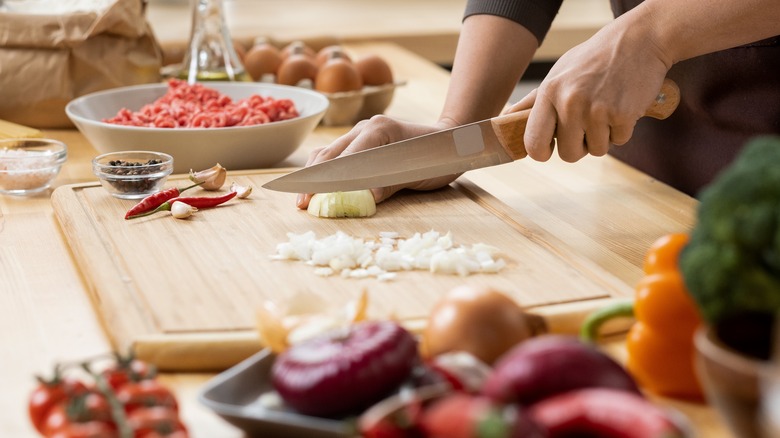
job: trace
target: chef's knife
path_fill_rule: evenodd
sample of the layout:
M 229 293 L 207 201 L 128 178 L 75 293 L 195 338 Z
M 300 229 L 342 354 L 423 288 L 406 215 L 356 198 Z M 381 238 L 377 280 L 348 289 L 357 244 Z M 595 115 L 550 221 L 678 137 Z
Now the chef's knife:
M 528 109 L 441 131 L 342 156 L 295 171 L 264 184 L 264 188 L 279 191 L 298 193 L 320 193 L 384 187 L 442 176 L 458 174 L 471 170 L 510 162 L 527 156 L 523 138 L 530 109 Z M 679 88 L 671 79 L 665 79 L 662 88 L 653 104 L 645 111 L 645 116 L 664 120 L 673 113 L 679 102 Z

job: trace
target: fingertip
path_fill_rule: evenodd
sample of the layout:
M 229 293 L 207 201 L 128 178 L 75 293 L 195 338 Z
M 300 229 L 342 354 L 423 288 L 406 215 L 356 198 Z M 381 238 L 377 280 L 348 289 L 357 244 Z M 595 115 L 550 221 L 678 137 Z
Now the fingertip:
M 546 161 L 551 158 L 555 144 L 554 140 L 558 117 L 554 107 L 545 100 L 537 98 L 535 104 L 530 113 L 523 139 L 526 147 L 526 151 L 531 158 L 537 161 Z
M 625 144 L 629 141 L 633 134 L 634 126 L 621 125 L 617 126 L 613 126 L 611 129 L 609 139 L 610 143 L 615 144 L 613 145 L 621 146 Z
M 311 196 L 310 194 L 298 194 L 296 200 L 296 204 L 297 208 L 302 209 L 307 209 Z
M 540 141 L 537 137 L 530 135 L 526 132 L 524 136 L 524 142 L 526 147 L 526 151 L 529 157 L 530 157 L 536 161 L 544 162 L 549 160 L 552 155 L 555 143 L 554 139 L 551 141 Z
M 379 203 L 383 201 L 389 197 L 390 195 L 386 193 L 387 191 L 386 189 L 382 188 L 375 188 L 370 190 L 373 196 L 376 203 Z

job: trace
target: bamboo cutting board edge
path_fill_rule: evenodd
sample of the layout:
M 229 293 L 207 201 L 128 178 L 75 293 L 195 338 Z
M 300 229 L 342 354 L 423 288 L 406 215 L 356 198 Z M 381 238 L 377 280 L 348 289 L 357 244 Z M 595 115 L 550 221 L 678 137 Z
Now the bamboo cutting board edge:
M 55 189 L 50 197 L 57 220 L 86 282 L 92 303 L 114 348 L 119 351 L 142 350 L 145 358 L 150 359 L 157 358 L 168 367 L 176 368 L 170 354 L 162 354 L 162 347 L 175 345 L 174 340 L 179 340 L 192 348 L 198 342 L 207 342 L 211 337 L 205 332 L 202 337 L 191 334 L 165 335 L 171 338 L 161 343 L 159 325 L 138 301 L 139 297 L 128 292 L 118 296 L 108 291 L 128 291 L 124 283 L 126 279 L 121 276 L 109 275 L 116 270 L 122 270 L 110 256 L 111 252 L 105 249 L 103 240 L 95 233 L 78 233 L 77 223 L 91 224 L 96 228 L 100 228 L 87 209 L 89 205 L 80 201 L 80 191 L 87 188 L 100 187 L 101 183 L 96 181 L 62 186 Z M 205 361 L 206 368 L 223 368 L 234 356 L 229 354 L 219 359 Z M 279 173 L 293 170 L 293 168 L 280 169 L 232 171 L 232 175 L 242 175 L 262 173 Z M 245 336 L 239 336 L 240 341 L 235 341 L 231 335 L 222 335 L 227 337 L 226 342 L 243 351 L 238 356 L 245 356 Z M 85 257 L 91 249 L 101 252 L 103 257 Z M 187 175 L 171 175 L 170 181 L 185 180 Z M 127 328 L 117 328 L 114 324 L 122 324 L 128 320 L 133 321 Z M 192 368 L 191 358 L 181 364 L 186 368 Z M 116 315 L 117 309 L 122 309 L 122 317 Z M 135 337 L 121 336 L 133 332 Z M 178 350 L 173 356 L 183 354 Z M 109 303 L 105 300 L 113 300 L 116 304 Z M 119 301 L 127 303 L 124 307 Z M 147 346 L 156 346 L 149 350 Z M 142 327 L 140 334 L 137 327 Z M 204 352 L 198 349 L 199 355 Z
M 140 336 L 150 335 L 158 332 L 157 327 L 150 314 L 139 305 L 137 296 L 130 294 L 117 295 L 103 290 L 127 291 L 123 284 L 124 280 L 121 276 L 109 275 L 116 270 L 115 262 L 110 256 L 110 252 L 104 248 L 104 242 L 97 233 L 82 233 L 78 231 L 79 224 L 95 224 L 93 217 L 87 211 L 88 204 L 80 202 L 80 188 L 99 187 L 101 183 L 81 183 L 72 185 L 58 187 L 53 193 L 51 198 L 55 213 L 62 232 L 66 235 L 68 244 L 85 280 L 93 304 L 114 347 L 119 351 L 126 351 L 133 346 L 133 341 L 116 336 L 116 332 L 127 334 L 128 330 L 138 333 L 138 326 L 142 328 Z M 98 251 L 103 257 L 85 257 L 91 251 Z M 114 324 L 125 324 L 128 319 L 133 322 L 126 328 L 117 328 Z M 121 317 L 115 314 L 119 311 L 123 312 Z
M 162 371 L 189 371 L 196 372 L 224 370 L 249 357 L 263 348 L 257 332 L 252 330 L 228 332 L 173 333 L 145 335 L 134 339 L 131 344 L 138 358 L 153 363 Z M 545 321 L 547 333 L 573 335 L 578 335 L 582 323 L 590 313 L 608 305 L 625 300 L 620 298 L 603 298 L 562 303 L 526 309 L 529 313 L 541 316 Z M 633 324 L 633 319 L 625 318 L 611 321 L 602 328 L 601 333 L 605 335 L 623 333 Z M 427 321 L 422 318 L 400 322 L 408 329 L 417 334 L 422 334 Z
M 103 228 L 88 204 L 82 202 L 80 190 L 100 186 L 98 182 L 59 187 L 52 196 L 57 218 L 80 268 L 89 271 L 90 275 L 83 272 L 95 307 L 115 348 L 125 350 L 132 347 L 141 358 L 153 362 L 162 369 L 195 371 L 224 369 L 253 354 L 262 346 L 254 330 L 175 333 L 162 333 L 154 318 L 145 310 L 145 303 L 138 303 L 139 297 L 129 293 L 118 295 L 112 292 L 116 290 L 128 292 L 126 282 L 131 278 L 121 275 L 111 275 L 116 272 L 124 272 L 121 261 L 110 258 L 111 251 L 98 233 L 86 232 L 78 228 L 86 226 L 99 230 Z M 551 332 L 575 333 L 584 317 L 590 312 L 628 294 L 628 287 L 589 262 L 567 253 L 566 259 L 580 266 L 583 272 L 599 271 L 599 275 L 593 275 L 593 279 L 609 291 L 602 296 L 551 304 L 529 310 L 544 316 Z M 502 203 L 466 179 L 461 177 L 454 186 L 472 200 L 503 219 L 526 237 L 533 237 L 534 233 L 525 227 L 523 219 Z M 287 168 L 231 172 L 235 175 L 248 175 L 286 172 Z M 419 332 L 424 325 L 424 319 L 405 321 L 408 328 Z M 128 320 L 132 321 L 130 330 L 112 326 Z M 105 255 L 101 257 L 86 257 L 87 251 L 96 251 Z M 554 252 L 558 250 L 546 242 L 538 242 Z M 182 179 L 187 175 L 176 175 L 171 180 Z M 121 308 L 121 317 L 115 314 Z M 551 235 L 543 238 L 555 240 Z

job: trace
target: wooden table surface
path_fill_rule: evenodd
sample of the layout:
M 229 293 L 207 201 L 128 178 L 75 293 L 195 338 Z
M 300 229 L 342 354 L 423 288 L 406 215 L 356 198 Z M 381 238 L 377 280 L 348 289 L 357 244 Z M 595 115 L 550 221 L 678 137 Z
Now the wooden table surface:
M 48 372 L 56 361 L 76 360 L 110 351 L 111 347 L 89 300 L 86 283 L 74 260 L 53 212 L 47 192 L 31 198 L 0 196 L 0 358 L 0 370 L 5 389 L 0 397 L 0 437 L 35 437 L 26 417 L 26 398 L 34 385 L 33 374 Z M 651 242 L 664 233 L 688 230 L 693 223 L 696 201 L 608 157 L 585 159 L 573 165 L 554 159 L 546 163 L 523 160 L 498 167 L 470 172 L 468 178 L 522 214 L 535 218 L 574 250 L 607 268 L 630 286 L 639 278 L 642 255 Z M 387 113 L 395 117 L 427 123 L 437 118 L 447 88 L 448 72 L 394 44 L 349 44 L 349 51 L 380 53 L 388 59 L 400 78 L 408 79 L 407 85 L 400 87 Z M 162 379 L 176 391 L 182 405 L 182 414 L 194 437 L 241 437 L 242 433 L 197 403 L 196 395 L 212 374 L 165 374 Z M 45 135 L 63 140 L 69 147 L 69 156 L 54 186 L 94 181 L 89 163 L 97 151 L 75 130 L 51 130 Z M 660 400 L 680 409 L 692 420 L 701 438 L 730 437 L 713 411 L 708 406 Z M 278 166 L 301 166 L 311 148 L 325 144 L 346 131 L 346 127 L 318 127 L 295 154 Z M 552 210 L 578 216 L 578 227 L 543 219 Z M 619 359 L 624 354 L 621 339 L 604 344 Z M 518 184 L 518 175 L 539 177 L 540 184 Z M 650 217 L 640 218 L 633 213 L 638 207 L 654 213 Z
M 247 44 L 258 36 L 267 37 L 281 46 L 295 40 L 305 40 L 315 47 L 337 42 L 347 43 L 365 41 L 392 42 L 441 65 L 451 65 L 464 12 L 466 0 L 258 0 L 228 0 L 224 2 L 226 21 L 232 36 Z M 613 17 L 608 0 L 565 0 L 544 42 L 535 55 L 535 59 L 541 61 L 555 60 L 567 50 L 591 36 Z M 188 0 L 148 0 L 147 17 L 158 39 L 163 43 L 164 49 L 175 58 L 180 56 L 189 37 L 191 24 Z

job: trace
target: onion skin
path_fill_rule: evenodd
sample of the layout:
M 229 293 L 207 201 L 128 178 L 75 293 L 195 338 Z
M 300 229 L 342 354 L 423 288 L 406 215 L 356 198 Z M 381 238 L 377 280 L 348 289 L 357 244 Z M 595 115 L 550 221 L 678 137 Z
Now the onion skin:
M 514 347 L 497 361 L 492 372 L 483 386 L 482 393 L 495 401 L 503 403 L 518 403 L 527 405 L 559 393 L 589 387 L 603 387 L 627 391 L 641 396 L 641 392 L 633 379 L 621 365 L 592 345 L 587 344 L 572 336 L 558 335 L 545 335 L 530 339 Z
M 461 351 L 468 352 L 487 364 L 493 364 L 498 357 L 520 342 L 545 331 L 544 324 L 539 316 L 526 313 L 507 295 L 485 286 L 463 285 L 453 289 L 435 305 L 429 316 L 423 335 L 423 349 L 427 358 L 450 352 Z
M 366 321 L 350 325 L 343 329 L 332 330 L 318 337 L 293 345 L 277 357 L 271 370 L 272 384 L 286 404 L 302 414 L 325 417 L 331 417 L 357 413 L 390 394 L 409 378 L 415 365 L 420 362 L 416 340 L 412 334 L 393 321 Z

